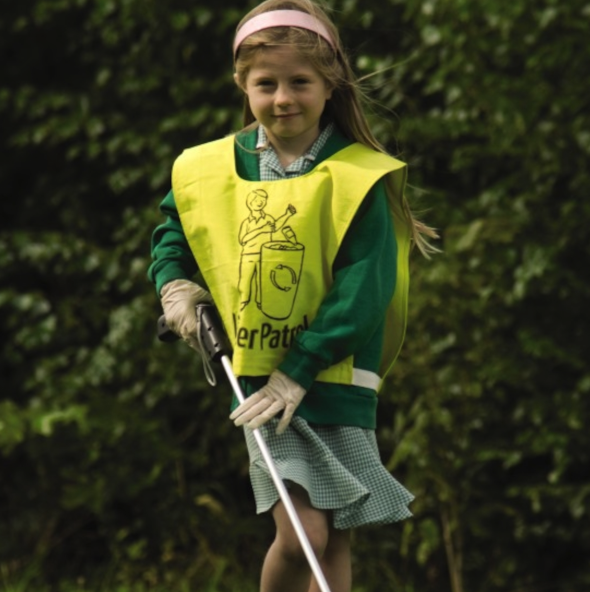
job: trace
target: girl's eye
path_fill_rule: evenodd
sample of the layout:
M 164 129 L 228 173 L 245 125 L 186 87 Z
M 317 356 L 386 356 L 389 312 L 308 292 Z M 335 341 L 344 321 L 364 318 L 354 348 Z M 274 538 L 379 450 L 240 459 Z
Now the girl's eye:
M 294 84 L 301 85 L 306 84 L 309 82 L 308 79 L 303 78 L 299 78 L 294 81 L 296 83 Z

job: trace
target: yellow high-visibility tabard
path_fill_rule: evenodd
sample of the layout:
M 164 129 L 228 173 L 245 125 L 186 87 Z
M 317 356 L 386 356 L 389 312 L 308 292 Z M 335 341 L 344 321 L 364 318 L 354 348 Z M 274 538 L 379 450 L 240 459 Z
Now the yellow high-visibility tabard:
M 405 334 L 407 306 L 410 227 L 403 207 L 406 167 L 404 163 L 357 143 L 344 148 L 302 176 L 276 181 L 249 181 L 239 177 L 235 169 L 234 137 L 226 138 L 185 150 L 177 160 L 173 169 L 173 190 L 183 229 L 199 268 L 211 292 L 233 347 L 232 365 L 236 375 L 265 376 L 278 366 L 296 335 L 310 325 L 332 284 L 332 265 L 347 230 L 365 196 L 379 179 L 386 177 L 390 208 L 393 218 L 398 249 L 396 292 L 389 309 L 382 366 L 379 375 L 355 368 L 351 357 L 321 372 L 317 381 L 359 385 L 378 390 L 381 381 L 397 357 Z

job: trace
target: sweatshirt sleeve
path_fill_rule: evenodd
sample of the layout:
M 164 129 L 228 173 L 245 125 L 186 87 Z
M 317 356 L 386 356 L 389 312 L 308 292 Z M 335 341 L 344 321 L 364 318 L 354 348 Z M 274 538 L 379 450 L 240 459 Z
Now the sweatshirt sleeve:
M 361 350 L 382 325 L 387 308 L 394 294 L 397 270 L 397 246 L 386 195 L 384 183 L 380 180 L 367 195 L 346 234 L 333 266 L 334 282 L 308 329 L 298 334 L 286 356 L 279 366 L 281 370 L 308 390 L 319 372 Z
M 151 247 L 152 262 L 148 270 L 148 277 L 154 283 L 158 296 L 163 285 L 175 279 L 191 279 L 197 271 L 197 266 L 182 227 L 174 199 L 172 189 L 165 197 L 160 206 L 160 210 L 166 217 L 165 223 L 157 226 L 152 235 Z

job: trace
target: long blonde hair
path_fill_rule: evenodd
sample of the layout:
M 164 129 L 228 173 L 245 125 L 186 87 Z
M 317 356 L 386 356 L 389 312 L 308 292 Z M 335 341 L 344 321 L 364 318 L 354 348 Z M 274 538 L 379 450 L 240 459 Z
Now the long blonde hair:
M 322 75 L 332 90 L 332 97 L 327 103 L 322 119 L 326 121 L 333 121 L 343 134 L 352 141 L 358 142 L 379 152 L 386 153 L 385 148 L 373 135 L 362 107 L 363 96 L 343 46 L 337 29 L 325 11 L 317 4 L 310 0 L 265 0 L 246 15 L 237 26 L 236 31 L 252 18 L 266 12 L 278 10 L 295 10 L 311 14 L 326 27 L 333 42 L 333 47 L 316 33 L 302 28 L 285 26 L 263 29 L 247 37 L 237 50 L 234 63 L 237 81 L 240 87 L 244 88 L 249 71 L 258 52 L 268 47 L 287 46 L 292 47 Z M 436 231 L 415 218 L 404 195 L 403 200 L 404 211 L 411 225 L 412 236 L 414 243 L 425 257 L 440 250 L 428 243 L 428 238 L 437 239 Z M 243 121 L 244 129 L 249 129 L 256 121 L 250 107 L 247 95 L 244 95 Z

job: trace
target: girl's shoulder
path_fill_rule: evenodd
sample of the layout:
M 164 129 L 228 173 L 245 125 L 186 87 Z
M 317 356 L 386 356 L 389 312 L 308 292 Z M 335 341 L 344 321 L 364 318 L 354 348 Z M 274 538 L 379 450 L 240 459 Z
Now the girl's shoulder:
M 257 145 L 258 135 L 257 128 L 237 132 L 234 136 L 234 154 L 236 170 L 239 177 L 252 181 L 258 181 L 260 176 L 259 171 L 259 155 L 257 149 Z
M 235 141 L 236 149 L 241 149 L 246 151 L 250 153 L 256 150 L 258 135 L 258 128 L 252 128 L 244 130 L 238 132 L 233 135 Z
M 251 153 L 256 151 L 257 137 L 257 132 L 255 128 L 254 130 L 243 131 L 232 133 L 220 138 L 192 146 L 184 149 L 182 153 L 186 153 L 216 150 L 226 150 L 230 147 L 234 147 L 238 151 L 244 151 Z
M 333 131 L 322 148 L 319 152 L 316 158 L 316 165 L 322 162 L 326 159 L 329 158 L 338 152 L 352 144 L 353 142 L 344 135 L 339 128 L 334 125 Z
M 334 126 L 334 130 L 319 154 L 316 160 L 316 165 L 325 160 L 347 149 L 348 153 L 354 154 L 365 162 L 373 160 L 378 163 L 383 162 L 397 162 L 398 166 L 406 164 L 394 157 L 390 155 L 351 139 L 346 136 L 338 127 Z
M 361 143 L 350 139 L 343 134 L 338 128 L 335 128 L 333 133 L 328 140 L 316 159 L 316 166 L 326 160 L 330 159 L 336 155 L 338 160 L 346 160 L 349 164 L 367 168 L 382 167 L 396 169 L 406 167 L 405 163 L 392 156 Z

